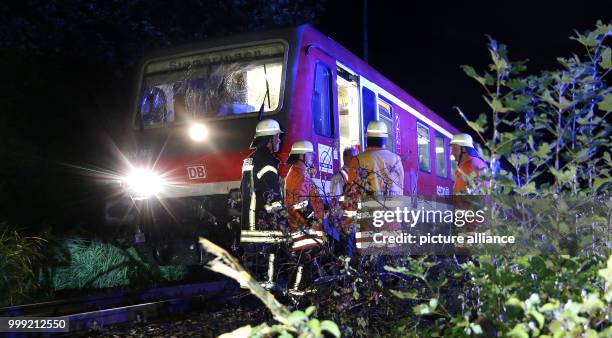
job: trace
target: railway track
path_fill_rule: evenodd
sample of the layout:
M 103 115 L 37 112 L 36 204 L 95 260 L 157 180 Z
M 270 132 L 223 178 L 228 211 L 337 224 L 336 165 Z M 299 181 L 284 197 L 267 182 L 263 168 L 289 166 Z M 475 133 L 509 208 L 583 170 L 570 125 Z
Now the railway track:
M 0 308 L 0 317 L 11 317 L 30 318 L 51 317 L 67 319 L 68 327 L 67 332 L 57 333 L 41 332 L 41 336 L 64 336 L 86 331 L 99 331 L 109 326 L 127 323 L 144 323 L 165 316 L 185 313 L 198 309 L 202 309 L 215 303 L 219 303 L 235 294 L 239 287 L 236 283 L 230 280 L 219 280 L 221 281 L 156 288 L 138 292 L 128 292 L 120 294 L 69 299 L 32 304 Z M 32 333 L 15 332 L 4 333 L 9 337 L 31 337 Z

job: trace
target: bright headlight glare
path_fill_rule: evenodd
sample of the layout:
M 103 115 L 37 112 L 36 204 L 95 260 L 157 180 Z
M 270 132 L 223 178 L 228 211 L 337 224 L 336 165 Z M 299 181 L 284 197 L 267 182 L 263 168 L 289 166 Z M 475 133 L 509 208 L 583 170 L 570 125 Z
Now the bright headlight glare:
M 192 140 L 199 142 L 205 140 L 208 134 L 208 129 L 203 124 L 198 123 L 191 125 L 191 126 L 189 130 L 189 134 Z
M 149 170 L 143 169 L 135 169 L 124 179 L 127 185 L 130 190 L 136 197 L 145 198 L 153 196 L 161 192 L 163 188 L 164 184 L 164 180 L 160 176 Z

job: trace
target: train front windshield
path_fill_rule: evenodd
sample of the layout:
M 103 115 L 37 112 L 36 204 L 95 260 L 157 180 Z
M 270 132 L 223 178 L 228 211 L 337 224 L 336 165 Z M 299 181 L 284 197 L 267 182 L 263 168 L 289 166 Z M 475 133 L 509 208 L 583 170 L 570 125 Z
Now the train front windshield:
M 192 119 L 221 119 L 256 114 L 263 107 L 265 112 L 272 112 L 277 110 L 282 99 L 283 81 L 283 73 L 285 65 L 285 44 L 278 42 L 244 46 L 181 56 L 148 63 L 144 70 L 141 95 L 138 102 L 136 124 L 143 126 L 159 126 Z

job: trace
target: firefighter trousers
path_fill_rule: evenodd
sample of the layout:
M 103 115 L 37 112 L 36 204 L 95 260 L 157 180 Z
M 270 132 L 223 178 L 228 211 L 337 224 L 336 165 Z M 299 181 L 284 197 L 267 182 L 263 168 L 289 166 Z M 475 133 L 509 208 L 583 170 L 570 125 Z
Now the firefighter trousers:
M 318 255 L 320 249 L 308 249 L 305 250 L 293 252 L 293 257 L 294 268 L 289 277 L 288 289 L 290 294 L 297 296 L 303 295 L 307 291 L 313 291 L 313 282 L 319 274 Z
M 244 245 L 243 250 L 242 261 L 245 266 L 252 274 L 255 279 L 266 288 L 273 288 L 277 282 L 279 261 L 282 259 L 283 254 L 281 246 L 278 244 L 268 244 L 251 243 Z

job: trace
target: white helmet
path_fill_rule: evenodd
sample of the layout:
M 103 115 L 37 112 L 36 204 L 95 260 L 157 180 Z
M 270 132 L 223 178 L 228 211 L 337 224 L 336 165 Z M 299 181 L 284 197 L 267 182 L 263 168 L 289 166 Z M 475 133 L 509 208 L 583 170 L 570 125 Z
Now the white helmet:
M 461 133 L 453 136 L 453 138 L 450 144 L 458 144 L 456 145 L 467 147 L 474 148 L 472 137 L 469 134 Z
M 384 123 L 380 121 L 370 121 L 367 127 L 366 137 L 384 137 L 384 138 L 388 137 L 388 132 L 387 125 Z
M 314 153 L 314 149 L 313 145 L 310 141 L 304 140 L 300 141 L 297 141 L 293 143 L 291 150 L 289 154 L 291 155 L 295 154 L 299 154 Z
M 280 126 L 278 122 L 272 119 L 264 119 L 257 124 L 256 127 L 255 137 L 265 136 L 269 136 L 274 135 L 279 133 L 283 133 L 280 128 Z

